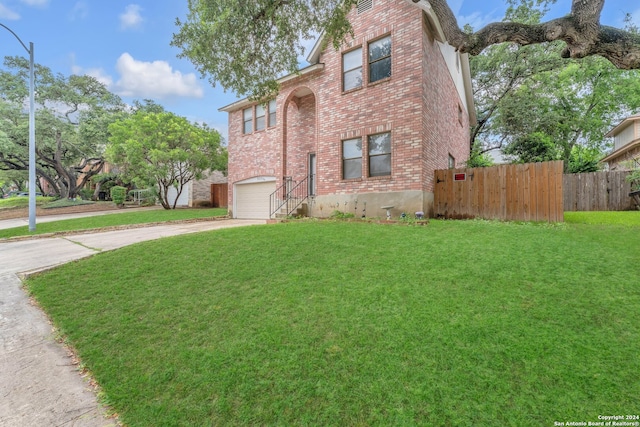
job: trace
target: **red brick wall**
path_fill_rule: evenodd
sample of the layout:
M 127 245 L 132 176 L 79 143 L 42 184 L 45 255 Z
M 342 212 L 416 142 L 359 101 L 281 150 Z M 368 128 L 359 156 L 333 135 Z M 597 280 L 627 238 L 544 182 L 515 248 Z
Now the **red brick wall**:
M 307 174 L 307 164 L 308 154 L 315 151 L 316 147 L 316 100 L 315 95 L 311 94 L 299 98 L 296 97 L 289 103 L 286 118 L 286 145 L 287 151 L 285 176 L 291 176 L 295 181 L 304 178 Z
M 375 192 L 398 191 L 421 188 L 419 169 L 419 161 L 421 154 L 420 99 L 421 11 L 400 0 L 374 1 L 374 9 L 358 15 L 355 10 L 350 14 L 355 36 L 339 53 L 329 47 L 320 58 L 325 64 L 325 78 L 319 85 L 320 108 L 322 112 L 319 117 L 318 178 L 318 195 L 335 194 L 348 194 L 356 192 Z M 391 156 L 392 170 L 391 176 L 379 177 L 367 177 L 368 169 L 366 147 L 367 135 L 391 131 L 392 152 Z M 367 43 L 391 34 L 392 52 L 392 75 L 390 79 L 367 85 Z M 342 180 L 341 140 L 360 136 L 363 141 L 363 156 L 362 179 Z M 363 47 L 363 88 L 345 93 L 342 92 L 342 52 L 358 47 Z
M 434 171 L 438 169 L 447 169 L 449 165 L 449 154 L 455 158 L 455 167 L 463 167 L 463 163 L 468 159 L 470 149 L 469 124 L 469 117 L 457 93 L 454 83 L 445 63 L 442 59 L 441 48 L 427 30 L 422 33 L 423 43 L 422 65 L 423 69 L 422 99 L 424 107 L 422 116 L 423 156 L 422 181 L 425 185 L 425 190 L 433 193 L 434 183 Z M 459 108 L 462 108 L 462 120 L 459 119 Z
M 324 69 L 290 80 L 283 84 L 277 99 L 278 126 L 248 135 L 242 135 L 242 110 L 229 113 L 229 184 L 260 175 L 276 176 L 279 183 L 285 174 L 297 179 L 306 176 L 308 153 L 317 153 L 317 196 L 369 192 L 392 192 L 412 190 L 433 192 L 433 169 L 447 168 L 449 152 L 461 164 L 468 156 L 468 118 L 465 111 L 461 126 L 458 116 L 458 106 L 462 104 L 437 43 L 425 33 L 422 11 L 402 0 L 374 0 L 374 9 L 358 15 L 354 8 L 350 16 L 355 36 L 339 52 L 329 46 L 321 56 L 320 63 L 324 63 Z M 367 43 L 387 35 L 392 36 L 392 75 L 390 79 L 367 85 Z M 367 177 L 366 139 L 368 135 L 391 131 L 391 176 Z M 363 46 L 363 88 L 342 93 L 341 52 Z M 360 136 L 363 140 L 363 164 L 362 179 L 342 180 L 341 140 Z M 228 205 L 233 206 L 231 190 Z M 282 161 L 286 151 L 286 166 Z

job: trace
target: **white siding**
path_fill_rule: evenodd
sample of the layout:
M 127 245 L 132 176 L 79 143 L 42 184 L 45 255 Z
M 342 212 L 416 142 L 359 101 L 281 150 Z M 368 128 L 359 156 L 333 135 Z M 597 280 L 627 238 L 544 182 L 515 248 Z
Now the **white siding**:
M 238 183 L 234 185 L 234 196 L 233 198 L 235 207 L 233 211 L 233 217 L 241 219 L 269 219 L 270 215 L 270 196 L 276 189 L 276 184 L 275 179 L 268 181 L 257 181 L 245 183 Z
M 465 85 L 462 70 L 462 66 L 461 61 L 466 60 L 460 57 L 460 53 L 448 44 L 438 42 L 439 47 L 453 81 L 457 90 L 464 109 L 468 112 L 469 110 L 465 94 Z
M 191 192 L 192 182 L 188 182 L 188 183 L 184 185 L 182 192 L 177 200 L 176 207 L 182 207 L 189 206 L 190 194 Z M 170 205 L 173 206 L 174 201 L 176 200 L 177 192 L 176 186 L 169 187 L 167 198 Z

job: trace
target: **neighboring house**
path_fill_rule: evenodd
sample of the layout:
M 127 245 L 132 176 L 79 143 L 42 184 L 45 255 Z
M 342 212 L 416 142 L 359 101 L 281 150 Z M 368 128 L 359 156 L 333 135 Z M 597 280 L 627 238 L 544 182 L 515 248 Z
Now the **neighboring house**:
M 626 170 L 635 167 L 640 167 L 640 114 L 628 117 L 624 120 L 604 136 L 614 138 L 614 150 L 601 161 L 608 164 L 610 170 Z
M 227 182 L 227 179 L 221 171 L 205 171 L 201 180 L 192 180 L 185 184 L 176 204 L 177 207 L 194 207 L 201 201 L 209 202 L 212 198 L 211 189 L 211 184 L 223 184 Z M 169 187 L 168 198 L 170 205 L 176 200 L 177 192 L 177 188 L 173 186 Z
M 319 40 L 308 57 L 309 66 L 279 80 L 280 90 L 276 98 L 262 105 L 244 99 L 219 109 L 229 113 L 229 211 L 234 218 L 271 218 L 285 201 L 292 199 L 295 203 L 286 203 L 287 213 L 303 200 L 309 216 L 327 217 L 337 210 L 373 217 L 386 215 L 385 207 L 392 206 L 392 216 L 420 211 L 431 214 L 433 205 L 434 170 L 460 166 L 469 158 L 469 123 L 475 121 L 468 57 L 457 52 L 446 41 L 437 18 L 430 9 L 422 10 L 402 0 L 361 0 L 348 15 L 355 35 L 338 51 Z

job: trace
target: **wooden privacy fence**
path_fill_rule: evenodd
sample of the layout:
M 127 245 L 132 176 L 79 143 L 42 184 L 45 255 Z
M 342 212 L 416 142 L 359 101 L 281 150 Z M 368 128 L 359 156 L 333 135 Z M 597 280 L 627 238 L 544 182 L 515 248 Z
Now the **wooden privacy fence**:
M 604 172 L 600 172 L 573 174 L 564 175 L 563 181 L 564 193 L 564 211 L 613 211 L 630 210 L 635 208 L 635 204 L 629 194 L 631 190 L 631 183 L 626 180 L 626 176 L 631 172 L 625 171 L 608 171 Z
M 564 218 L 563 199 L 563 161 L 498 166 L 486 168 L 435 170 L 434 207 L 434 217 L 455 218 L 477 218 L 508 220 L 562 222 Z
M 211 184 L 211 203 L 212 207 L 227 207 L 228 203 L 228 183 L 223 183 L 221 184 Z

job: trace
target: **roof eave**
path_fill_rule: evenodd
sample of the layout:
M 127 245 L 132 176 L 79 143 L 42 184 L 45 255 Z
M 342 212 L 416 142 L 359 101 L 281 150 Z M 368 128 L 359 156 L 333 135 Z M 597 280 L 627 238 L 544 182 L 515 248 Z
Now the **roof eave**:
M 634 115 L 626 118 L 613 128 L 606 134 L 605 133 L 605 137 L 613 137 L 625 128 L 635 121 L 640 120 L 640 115 Z
M 631 142 L 625 145 L 614 151 L 602 159 L 601 162 L 608 162 L 625 153 L 636 147 L 640 147 L 640 139 Z
M 277 80 L 277 84 L 282 84 L 288 81 L 298 78 L 302 76 L 324 68 L 324 64 L 318 63 L 304 68 L 295 73 L 292 73 L 281 78 Z M 248 98 L 244 98 L 233 103 L 222 107 L 217 111 L 230 113 L 228 112 L 236 111 L 242 108 L 255 104 L 255 101 L 252 101 Z

